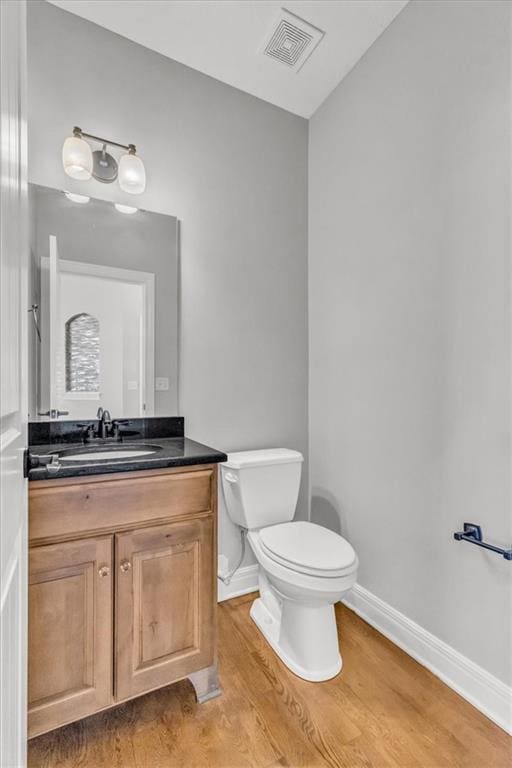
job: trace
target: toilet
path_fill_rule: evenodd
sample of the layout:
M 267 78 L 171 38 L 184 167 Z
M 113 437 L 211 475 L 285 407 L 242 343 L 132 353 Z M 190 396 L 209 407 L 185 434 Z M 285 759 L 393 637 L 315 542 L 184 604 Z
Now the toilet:
M 270 645 L 288 668 L 298 676 L 308 681 L 325 681 L 337 675 L 342 667 L 334 610 L 334 606 L 356 582 L 358 560 L 354 549 L 342 536 L 314 523 L 293 520 L 298 497 L 303 457 L 301 453 L 287 449 L 266 449 L 229 453 L 227 462 L 221 464 L 222 485 L 227 512 L 232 521 L 247 531 L 247 537 L 259 565 L 259 596 L 251 606 L 251 617 Z

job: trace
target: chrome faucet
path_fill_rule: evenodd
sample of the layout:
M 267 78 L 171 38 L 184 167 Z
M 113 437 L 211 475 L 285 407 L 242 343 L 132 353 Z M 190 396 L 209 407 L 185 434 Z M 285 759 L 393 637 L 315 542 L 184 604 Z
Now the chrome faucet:
M 97 417 L 99 422 L 98 427 L 98 437 L 101 439 L 105 439 L 108 437 L 112 424 L 110 413 L 108 410 L 104 410 L 100 405 L 97 412 Z

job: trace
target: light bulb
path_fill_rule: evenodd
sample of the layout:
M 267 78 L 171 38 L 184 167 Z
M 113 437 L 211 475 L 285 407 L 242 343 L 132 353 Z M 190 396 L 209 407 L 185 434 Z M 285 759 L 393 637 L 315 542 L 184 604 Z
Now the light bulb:
M 122 190 L 128 193 L 137 194 L 144 192 L 146 184 L 146 176 L 144 166 L 141 158 L 136 155 L 134 150 L 130 149 L 130 151 L 122 156 L 119 162 L 118 175 L 119 184 Z
M 79 194 L 68 191 L 64 191 L 65 196 L 71 201 L 75 203 L 82 204 L 87 204 L 90 200 L 89 196 Z
M 91 180 L 93 164 L 92 152 L 88 143 L 78 135 L 66 138 L 63 146 L 62 155 L 63 166 L 66 173 L 74 179 L 83 180 Z
M 116 203 L 114 205 L 117 211 L 124 214 L 135 214 L 138 210 L 138 208 L 122 204 Z

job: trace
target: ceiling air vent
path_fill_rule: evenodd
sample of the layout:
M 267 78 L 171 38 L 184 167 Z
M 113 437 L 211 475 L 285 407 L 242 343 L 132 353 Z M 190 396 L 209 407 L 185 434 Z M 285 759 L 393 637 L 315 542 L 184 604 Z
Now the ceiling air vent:
M 323 37 L 325 33 L 321 30 L 283 8 L 279 12 L 261 48 L 260 52 L 280 62 L 296 72 L 299 71 Z

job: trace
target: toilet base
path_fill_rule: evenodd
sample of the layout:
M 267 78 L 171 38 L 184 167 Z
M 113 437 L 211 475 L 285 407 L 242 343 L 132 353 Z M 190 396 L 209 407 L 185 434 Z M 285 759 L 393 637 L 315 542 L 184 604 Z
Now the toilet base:
M 336 676 L 342 670 L 342 660 L 338 650 L 336 628 L 333 606 L 329 605 L 321 608 L 304 606 L 286 602 L 280 611 L 270 612 L 261 598 L 256 598 L 251 607 L 250 616 L 274 651 L 288 668 L 300 678 L 314 682 L 326 681 Z M 301 626 L 307 631 L 308 626 L 314 627 L 313 634 L 317 637 L 311 637 L 311 647 L 301 654 L 305 657 L 310 657 L 308 666 L 302 665 L 299 656 L 302 649 L 298 648 L 296 654 L 291 647 L 295 638 L 301 635 Z M 291 643 L 286 643 L 286 630 L 289 631 Z M 330 643 L 328 638 L 334 631 L 334 636 Z M 282 626 L 284 620 L 287 626 Z

